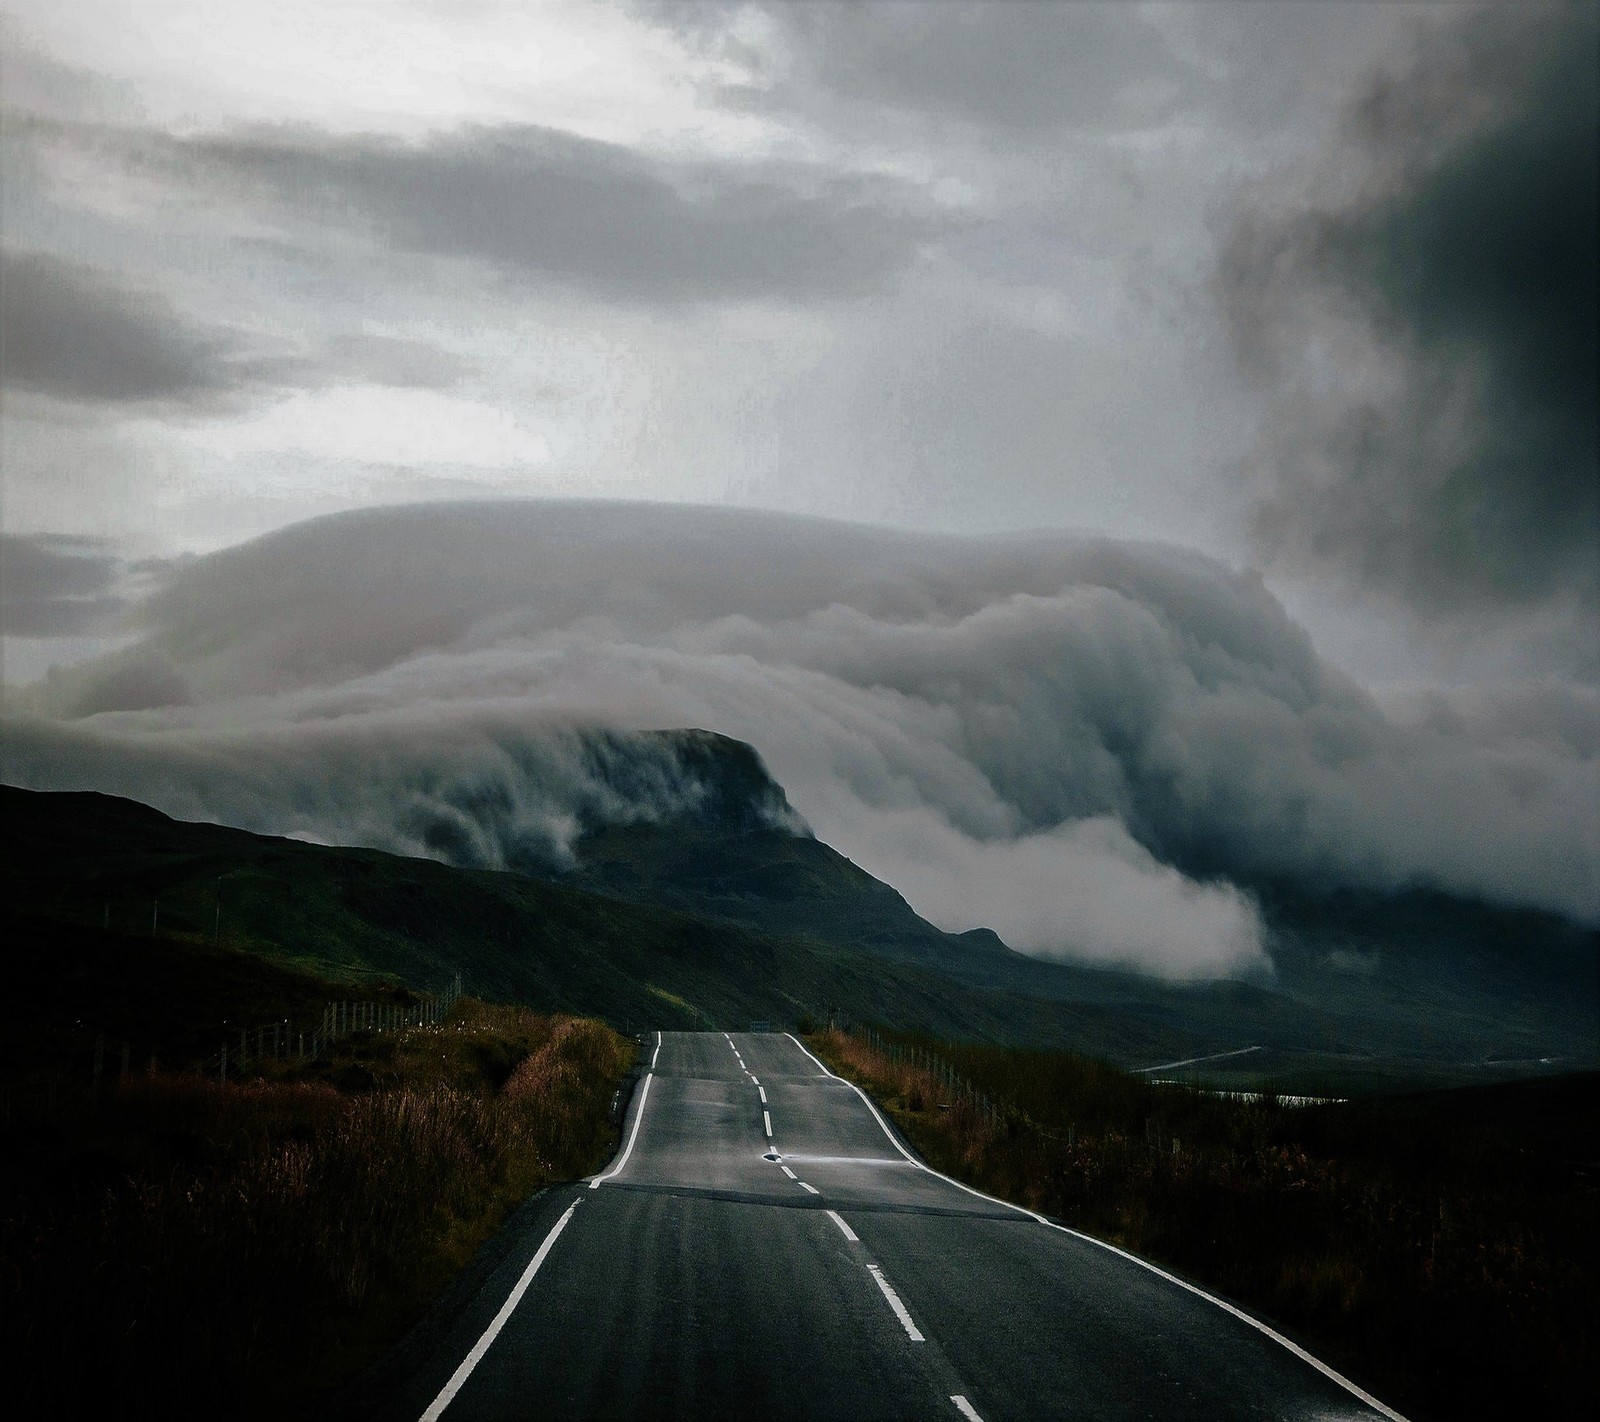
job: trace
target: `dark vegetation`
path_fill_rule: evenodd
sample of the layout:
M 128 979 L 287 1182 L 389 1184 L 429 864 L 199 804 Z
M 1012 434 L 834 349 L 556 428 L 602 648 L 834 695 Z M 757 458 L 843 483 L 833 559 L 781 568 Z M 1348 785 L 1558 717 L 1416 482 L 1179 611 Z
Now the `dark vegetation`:
M 938 1169 L 1168 1266 L 1272 1319 L 1381 1398 L 1418 1419 L 1589 1418 L 1600 1401 L 1600 1074 L 1295 1107 L 1271 1095 L 1242 1100 L 1153 1082 L 1083 1057 L 887 1034 L 875 1041 L 832 1030 L 810 1038 L 829 1063 L 877 1094 L 918 1149 Z
M 225 1082 L 183 1067 L 211 1038 L 194 1024 L 228 1000 L 236 1012 L 268 1009 L 279 1019 L 342 988 L 231 954 L 131 941 L 90 945 L 105 954 L 121 949 L 120 966 L 60 944 L 84 1005 L 116 1023 L 115 988 L 151 970 L 146 1000 L 125 1006 L 124 1025 L 161 1043 L 154 1057 L 109 1065 L 97 1095 L 83 1092 L 81 1070 L 46 1097 L 37 1089 L 46 1065 L 82 1065 L 84 1030 L 46 1015 L 31 1025 L 31 1062 L 10 1044 L 0 1085 L 6 1109 L 0 1131 L 0 1358 L 15 1416 L 126 1415 L 131 1398 L 167 1417 L 264 1417 L 300 1407 L 368 1361 L 407 1326 L 532 1190 L 595 1170 L 615 1147 L 612 1101 L 636 1046 L 596 1021 L 461 1000 L 445 1024 L 350 1037 L 306 1064 L 266 1060 Z

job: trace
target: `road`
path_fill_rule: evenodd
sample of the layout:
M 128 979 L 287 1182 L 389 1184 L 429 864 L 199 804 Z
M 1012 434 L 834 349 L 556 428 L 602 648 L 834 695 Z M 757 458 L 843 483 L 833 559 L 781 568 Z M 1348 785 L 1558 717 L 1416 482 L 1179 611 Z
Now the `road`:
M 457 1422 L 536 1418 L 1010 1419 L 1367 1419 L 1397 1416 L 1263 1326 L 1142 1262 L 936 1175 L 904 1150 L 869 1101 L 784 1034 L 669 1033 L 657 1039 L 625 1124 L 623 1151 L 599 1178 L 545 1194 L 519 1217 L 511 1249 L 448 1323 L 413 1341 L 369 1415 Z

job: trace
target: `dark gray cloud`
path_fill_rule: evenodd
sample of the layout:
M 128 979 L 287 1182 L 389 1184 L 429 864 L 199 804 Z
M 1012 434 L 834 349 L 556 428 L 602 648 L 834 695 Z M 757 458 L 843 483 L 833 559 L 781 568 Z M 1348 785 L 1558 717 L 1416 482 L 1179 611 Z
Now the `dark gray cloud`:
M 1436 612 L 1479 603 L 1514 603 L 1572 592 L 1591 601 L 1600 589 L 1600 382 L 1597 274 L 1600 270 L 1600 8 L 1576 5 L 1557 9 L 1490 8 L 1430 36 L 1406 71 L 1379 79 L 1361 96 L 1347 130 L 1362 176 L 1330 178 L 1339 190 L 1291 212 L 1254 209 L 1234 232 L 1221 279 L 1248 367 L 1266 380 L 1276 402 L 1262 456 L 1269 475 L 1257 522 L 1266 547 L 1290 565 L 1331 567 Z
M 863 4 L 726 6 L 644 5 L 642 10 L 753 66 L 759 83 L 722 91 L 724 102 L 755 108 L 814 108 L 822 95 L 864 107 L 1006 129 L 1019 136 L 1067 127 L 1098 129 L 1142 124 L 1168 116 L 1194 95 L 1198 76 L 1149 16 L 1126 4 L 975 4 L 884 3 Z M 758 52 L 738 40 L 732 22 L 749 10 L 759 10 L 776 41 Z
M 34 709 L 56 719 L 7 727 L 5 775 L 42 788 L 102 788 L 258 829 L 415 850 L 410 829 L 423 803 L 524 805 L 545 836 L 572 814 L 555 728 L 700 726 L 753 743 L 808 823 L 946 928 L 989 926 L 1026 951 L 1134 964 L 1179 977 L 1230 972 L 1262 961 L 1261 931 L 1243 885 L 1267 875 L 1311 886 L 1429 887 L 1600 918 L 1597 695 L 1557 684 L 1458 700 L 1441 693 L 1389 714 L 1325 662 L 1260 583 L 1184 550 L 1054 534 L 974 538 L 913 534 L 746 512 L 659 506 L 494 503 L 362 511 L 301 525 L 176 569 L 150 605 L 142 643 L 39 688 Z M 515 813 L 491 835 L 515 835 Z
M 0 253 L 0 376 L 5 386 L 75 401 L 125 403 L 157 401 L 208 402 L 229 384 L 224 364 L 227 347 L 219 335 L 187 320 L 164 295 L 126 283 L 114 274 L 44 253 L 5 250 Z
M 116 589 L 124 570 L 121 559 L 102 540 L 60 535 L 17 535 L 0 533 L 0 633 L 23 637 L 61 637 L 101 629 L 126 606 Z
M 928 207 L 911 189 L 889 180 L 830 175 L 798 165 L 755 165 L 661 160 L 624 148 L 535 126 L 475 127 L 417 142 L 275 130 L 184 141 L 147 135 L 139 140 L 153 160 L 184 171 L 200 189 L 213 185 L 272 202 L 290 223 L 358 224 L 396 250 L 483 260 L 507 272 L 553 281 L 605 299 L 652 302 L 848 296 L 877 289 L 908 264 L 935 229 Z
M 461 358 L 425 342 L 362 332 L 337 333 L 306 349 L 286 350 L 282 339 L 263 341 L 238 329 L 188 319 L 167 296 L 110 271 L 39 252 L 0 250 L 0 383 L 11 389 L 36 392 L 70 402 L 118 407 L 152 404 L 218 411 L 289 388 L 318 388 L 357 381 L 407 388 L 447 388 L 461 380 L 469 368 Z

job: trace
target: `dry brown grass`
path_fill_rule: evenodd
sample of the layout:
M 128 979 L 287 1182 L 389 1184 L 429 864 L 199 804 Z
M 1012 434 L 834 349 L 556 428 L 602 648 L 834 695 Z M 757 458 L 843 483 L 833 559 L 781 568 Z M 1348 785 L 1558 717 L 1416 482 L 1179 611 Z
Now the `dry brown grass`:
M 72 1118 L 12 1124 L 12 1158 L 0 1188 L 0 1347 L 21 1415 L 84 1415 L 117 1399 L 119 1410 L 156 1398 L 164 1416 L 265 1415 L 357 1365 L 408 1321 L 515 1205 L 539 1187 L 598 1167 L 614 1146 L 610 1097 L 634 1057 L 633 1045 L 600 1023 L 467 1003 L 452 1023 L 351 1043 L 344 1055 L 310 1070 L 226 1085 L 190 1076 L 130 1077 L 107 1103 Z

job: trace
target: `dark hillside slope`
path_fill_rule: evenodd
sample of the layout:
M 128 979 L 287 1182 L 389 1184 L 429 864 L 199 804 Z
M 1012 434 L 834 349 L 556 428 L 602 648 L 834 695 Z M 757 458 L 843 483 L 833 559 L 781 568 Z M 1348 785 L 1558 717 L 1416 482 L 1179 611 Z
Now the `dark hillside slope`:
M 1598 1057 L 1595 934 L 1542 916 L 1430 897 L 1260 895 L 1277 972 L 1270 981 L 1181 984 L 1014 954 L 988 933 L 944 934 L 916 916 L 899 894 L 802 830 L 782 828 L 788 804 L 748 747 L 696 733 L 661 733 L 713 762 L 706 793 L 676 822 L 595 827 L 578 841 L 587 862 L 577 873 L 532 865 L 520 873 L 460 868 L 363 849 L 337 849 L 172 820 L 140 804 L 93 794 L 45 794 L 0 787 L 0 884 L 10 911 L 148 937 L 151 930 L 239 947 L 321 973 L 433 986 L 459 969 L 478 994 L 627 1024 L 732 1026 L 763 1018 L 789 1024 L 836 1006 L 852 1016 L 952 1037 L 1083 1050 L 1134 1068 L 1206 1059 L 1165 1073 L 1219 1085 L 1341 1095 L 1399 1087 L 1447 1085 L 1593 1067 Z
M 884 961 L 812 940 L 768 935 L 731 923 L 636 905 L 510 873 L 464 869 L 367 850 L 332 848 L 176 820 L 134 802 L 96 794 L 50 794 L 0 787 L 0 886 L 13 917 L 25 916 L 33 952 L 55 922 L 62 952 L 89 927 L 134 944 L 172 937 L 234 948 L 352 982 L 390 979 L 425 988 L 459 970 L 478 996 L 603 1017 L 618 1025 L 742 1027 L 755 1018 L 786 1025 L 834 1006 L 856 1017 L 914 1025 L 953 1036 L 1048 1043 L 1135 1061 L 1214 1047 L 1209 1039 L 1092 1007 L 1070 1008 L 1005 992 L 964 987 L 925 967 Z

